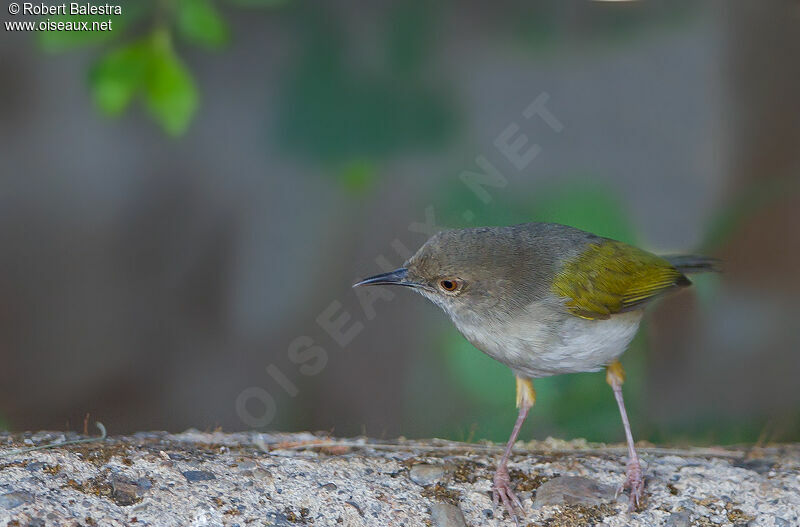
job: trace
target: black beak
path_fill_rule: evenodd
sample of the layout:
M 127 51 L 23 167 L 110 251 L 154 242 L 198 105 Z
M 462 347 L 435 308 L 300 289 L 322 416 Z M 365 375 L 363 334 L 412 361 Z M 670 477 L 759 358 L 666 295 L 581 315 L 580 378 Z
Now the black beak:
M 400 268 L 393 271 L 373 276 L 360 281 L 352 286 L 355 287 L 369 285 L 397 285 L 415 287 L 417 284 L 407 280 L 407 268 Z

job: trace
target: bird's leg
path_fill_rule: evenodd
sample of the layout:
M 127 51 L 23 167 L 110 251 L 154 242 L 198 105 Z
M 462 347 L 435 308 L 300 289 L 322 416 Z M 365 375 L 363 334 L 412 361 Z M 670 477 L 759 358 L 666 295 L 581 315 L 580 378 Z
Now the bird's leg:
M 625 379 L 625 373 L 621 364 L 618 360 L 607 366 L 606 380 L 611 387 L 618 405 L 626 436 L 628 451 L 628 459 L 625 482 L 620 487 L 618 492 L 625 488 L 630 489 L 630 503 L 629 510 L 632 511 L 640 506 L 644 492 L 644 481 L 640 462 L 634 446 L 634 442 L 622 395 L 622 385 Z
M 519 410 L 518 417 L 502 457 L 494 475 L 492 492 L 495 511 L 498 504 L 502 501 L 504 507 L 516 524 L 519 524 L 514 508 L 515 504 L 521 511 L 523 505 L 511 489 L 507 463 L 511 455 L 513 447 L 529 410 L 535 402 L 535 392 L 530 379 L 516 376 L 516 389 L 517 393 L 516 400 Z

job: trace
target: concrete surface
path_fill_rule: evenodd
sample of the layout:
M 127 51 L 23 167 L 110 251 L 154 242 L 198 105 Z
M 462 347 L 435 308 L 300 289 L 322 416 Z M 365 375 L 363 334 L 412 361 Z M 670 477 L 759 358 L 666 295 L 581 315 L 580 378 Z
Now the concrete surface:
M 309 434 L 205 433 L 190 431 L 180 434 L 148 433 L 16 454 L 14 450 L 66 439 L 62 433 L 0 434 L 0 526 L 142 526 L 422 526 L 443 527 L 514 524 L 508 517 L 493 518 L 489 481 L 501 448 L 497 445 L 456 443 L 440 440 L 379 442 L 364 438 L 345 440 Z M 606 527 L 639 526 L 688 527 L 692 526 L 793 527 L 800 525 L 800 444 L 754 449 L 679 449 L 641 448 L 647 481 L 647 497 L 643 511 L 628 514 L 626 494 L 615 498 L 614 491 L 624 477 L 624 449 L 619 446 L 591 445 L 581 441 L 551 440 L 519 444 L 510 466 L 512 479 L 525 508 L 524 525 L 563 527 L 594 525 Z

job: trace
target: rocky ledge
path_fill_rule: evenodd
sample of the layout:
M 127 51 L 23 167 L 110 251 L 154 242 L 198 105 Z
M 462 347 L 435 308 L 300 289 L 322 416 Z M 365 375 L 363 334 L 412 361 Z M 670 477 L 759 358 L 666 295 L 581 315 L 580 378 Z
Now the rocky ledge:
M 304 526 L 420 526 L 447 527 L 514 524 L 502 511 L 493 512 L 490 494 L 491 473 L 502 448 L 498 445 L 460 443 L 438 440 L 381 442 L 365 438 L 345 440 L 310 434 L 205 433 L 190 431 L 181 434 L 143 433 L 33 451 L 23 449 L 76 438 L 57 433 L 0 434 L 0 525 L 5 526 Z M 669 526 L 799 527 L 800 523 L 800 444 L 750 449 L 670 449 L 641 446 L 647 484 L 647 498 L 642 511 L 627 513 L 627 495 L 615 496 L 616 487 L 624 478 L 624 447 L 551 440 L 518 444 L 510 466 L 512 479 L 525 508 L 522 525 L 555 527 L 586 526 Z

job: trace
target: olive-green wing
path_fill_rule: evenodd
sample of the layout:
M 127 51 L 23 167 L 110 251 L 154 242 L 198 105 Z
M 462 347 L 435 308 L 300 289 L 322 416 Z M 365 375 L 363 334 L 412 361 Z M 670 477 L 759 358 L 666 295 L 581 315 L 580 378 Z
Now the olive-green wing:
M 572 314 L 587 319 L 606 319 L 611 315 L 636 308 L 660 294 L 675 287 L 689 285 L 689 280 L 667 260 L 632 246 L 613 240 L 602 240 L 591 244 L 575 259 L 566 263 L 557 275 L 553 284 L 553 292 L 567 299 L 565 304 Z

